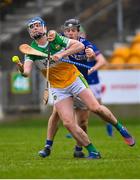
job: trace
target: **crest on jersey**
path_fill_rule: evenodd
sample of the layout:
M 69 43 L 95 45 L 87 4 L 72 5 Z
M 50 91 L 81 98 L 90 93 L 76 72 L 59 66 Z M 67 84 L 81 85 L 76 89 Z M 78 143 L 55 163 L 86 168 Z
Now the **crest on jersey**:
M 56 44 L 55 47 L 58 51 L 61 47 L 59 44 Z
M 57 96 L 55 95 L 53 97 L 55 101 L 57 98 Z

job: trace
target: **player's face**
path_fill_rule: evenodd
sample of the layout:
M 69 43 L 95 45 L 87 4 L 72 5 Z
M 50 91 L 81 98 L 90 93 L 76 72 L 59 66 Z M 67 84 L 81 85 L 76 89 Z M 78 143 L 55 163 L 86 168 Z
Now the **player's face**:
M 37 22 L 35 23 L 34 23 L 29 26 L 28 25 L 28 30 L 31 37 L 33 37 L 39 33 L 43 33 L 46 32 L 46 29 L 41 23 Z
M 72 39 L 78 40 L 76 39 L 78 39 L 78 35 L 79 33 L 76 27 L 72 27 L 70 28 L 66 28 L 64 31 L 64 35 L 69 38 Z

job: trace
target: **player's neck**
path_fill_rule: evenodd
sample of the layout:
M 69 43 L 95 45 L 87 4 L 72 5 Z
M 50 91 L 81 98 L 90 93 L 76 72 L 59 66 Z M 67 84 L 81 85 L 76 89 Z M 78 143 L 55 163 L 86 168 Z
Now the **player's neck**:
M 37 40 L 37 44 L 41 45 L 45 45 L 47 41 L 47 36 L 43 37 L 41 39 Z

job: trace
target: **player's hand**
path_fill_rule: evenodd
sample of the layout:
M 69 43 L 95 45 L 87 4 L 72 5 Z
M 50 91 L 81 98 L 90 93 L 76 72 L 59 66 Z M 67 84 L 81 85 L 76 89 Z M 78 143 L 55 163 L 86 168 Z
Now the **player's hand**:
M 21 74 L 24 72 L 23 64 L 19 62 L 18 64 L 17 62 L 17 68 Z
M 59 53 L 56 54 L 54 54 L 51 58 L 53 59 L 51 60 L 58 61 L 62 58 L 62 55 Z
M 56 31 L 52 30 L 50 30 L 47 35 L 47 38 L 49 42 L 53 41 L 55 39 L 56 35 Z
M 24 68 L 23 65 L 20 60 L 18 56 L 13 56 L 12 58 L 12 62 L 15 63 L 16 63 L 17 68 L 20 73 L 23 73 L 24 72 Z
M 92 68 L 88 70 L 88 75 L 89 75 L 94 72 L 94 67 L 92 67 Z
M 92 48 L 86 48 L 85 51 L 87 58 L 95 58 L 96 57 L 95 53 Z
M 49 93 L 48 88 L 44 90 L 43 97 L 43 102 L 45 106 L 48 102 L 49 97 Z

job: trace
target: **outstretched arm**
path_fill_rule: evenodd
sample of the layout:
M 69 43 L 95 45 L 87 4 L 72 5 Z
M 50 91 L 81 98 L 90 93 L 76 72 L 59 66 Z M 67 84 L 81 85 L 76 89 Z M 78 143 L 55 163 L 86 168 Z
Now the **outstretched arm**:
M 32 68 L 32 66 L 33 62 L 31 61 L 25 61 L 23 65 L 23 70 L 21 71 L 19 67 L 19 69 L 21 73 L 22 76 L 27 77 L 30 75 Z
M 57 61 L 58 60 L 64 57 L 66 57 L 70 55 L 74 54 L 83 50 L 84 50 L 85 47 L 84 46 L 82 43 L 76 40 L 74 40 L 70 39 L 70 42 L 68 48 L 60 53 L 58 53 L 54 55 L 53 56 L 53 60 Z
M 22 76 L 27 77 L 29 76 L 32 69 L 32 67 L 33 61 L 29 60 L 25 61 L 24 64 L 21 62 L 18 56 L 13 56 L 12 58 L 12 62 L 16 63 L 18 69 Z
M 88 72 L 89 75 L 93 72 L 97 70 L 107 63 L 106 59 L 105 58 L 101 53 L 96 56 L 92 48 L 88 48 L 84 51 L 86 52 L 86 56 L 90 59 L 94 59 L 98 62 L 92 67 L 91 68 Z
M 66 50 L 63 51 L 55 54 L 52 56 L 52 58 L 54 61 L 58 61 L 60 59 L 64 57 L 66 57 L 73 54 L 77 53 L 85 49 L 85 46 L 80 42 L 76 40 L 70 39 L 69 38 L 69 43 L 66 49 Z M 55 41 L 53 40 L 55 39 L 57 34 L 56 31 L 52 30 L 51 29 L 48 33 L 48 36 L 47 37 L 49 42 Z
M 79 52 L 85 49 L 85 46 L 80 42 L 76 40 L 70 39 L 70 42 L 68 47 L 67 50 L 63 51 L 62 53 L 63 57 L 66 56 L 68 56 Z

